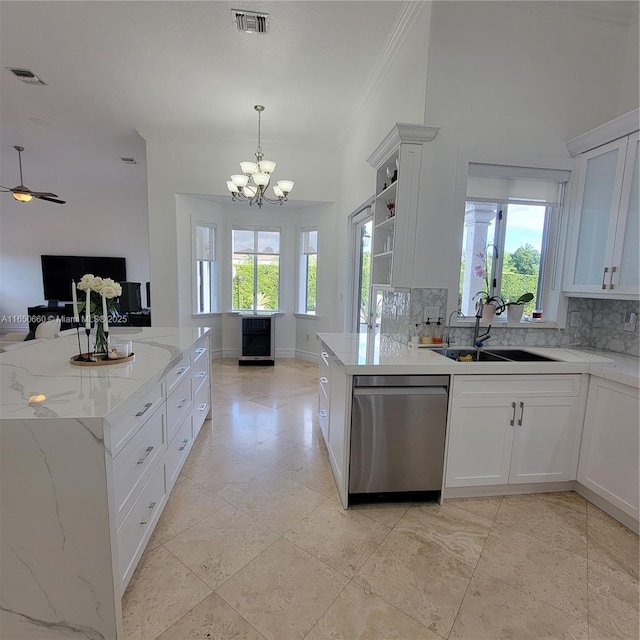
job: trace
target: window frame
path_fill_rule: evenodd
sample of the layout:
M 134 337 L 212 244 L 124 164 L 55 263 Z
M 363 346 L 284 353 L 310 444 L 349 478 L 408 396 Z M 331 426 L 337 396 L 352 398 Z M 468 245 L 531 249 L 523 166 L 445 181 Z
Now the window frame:
M 296 315 L 314 318 L 318 315 L 318 287 L 319 239 L 320 237 L 318 225 L 310 226 L 300 227 L 298 235 L 298 265 L 297 274 L 298 280 L 296 306 Z M 308 304 L 309 270 L 309 255 L 316 255 L 316 289 L 315 310 L 309 313 Z M 316 232 L 316 243 L 315 252 L 311 253 L 305 251 L 305 234 Z
M 271 256 L 278 256 L 278 276 L 277 309 L 273 310 L 264 310 L 264 313 L 281 313 L 282 281 L 282 246 L 284 233 L 282 227 L 275 227 L 259 225 L 249 225 L 235 224 L 231 226 L 230 243 L 230 263 L 231 267 L 230 292 L 230 306 L 231 312 L 240 314 L 247 313 L 255 313 L 260 311 L 257 308 L 257 302 L 258 290 L 257 283 L 258 277 L 257 260 L 260 255 Z M 253 256 L 253 261 L 254 267 L 253 274 L 253 308 L 245 309 L 234 308 L 233 295 L 233 283 L 234 279 L 233 275 L 235 250 L 234 245 L 234 231 L 250 231 L 254 233 L 254 246 L 257 250 L 253 253 L 249 252 L 243 255 Z M 279 233 L 279 248 L 278 253 L 266 253 L 257 251 L 258 243 L 258 232 Z
M 557 156 L 526 156 L 508 153 L 480 153 L 462 151 L 456 163 L 456 175 L 454 191 L 454 209 L 462 212 L 455 225 L 458 246 L 462 249 L 465 203 L 480 198 L 467 195 L 468 181 L 471 176 L 478 176 L 471 168 L 481 165 L 500 168 L 516 178 L 523 177 L 557 182 L 560 188 L 558 205 L 554 209 L 554 214 L 547 221 L 546 256 L 542 260 L 541 268 L 543 280 L 542 290 L 543 320 L 539 322 L 524 322 L 517 325 L 509 324 L 509 328 L 544 329 L 552 328 L 563 329 L 567 324 L 568 298 L 563 289 L 565 250 L 576 186 L 574 159 Z M 464 328 L 473 324 L 474 317 L 457 315 L 461 272 L 459 259 L 452 259 L 450 265 L 456 275 L 447 286 L 448 295 L 447 312 L 448 324 Z M 501 315 L 495 319 L 501 326 L 508 326 Z
M 191 236 L 192 244 L 191 250 L 192 258 L 192 315 L 199 317 L 208 316 L 219 313 L 219 272 L 217 256 L 219 255 L 218 246 L 218 226 L 216 222 L 197 218 L 192 218 L 192 232 Z M 198 245 L 197 236 L 199 227 L 209 228 L 213 235 L 213 260 L 205 261 L 211 265 L 211 272 L 209 276 L 210 310 L 206 311 L 200 311 L 199 282 L 199 272 Z

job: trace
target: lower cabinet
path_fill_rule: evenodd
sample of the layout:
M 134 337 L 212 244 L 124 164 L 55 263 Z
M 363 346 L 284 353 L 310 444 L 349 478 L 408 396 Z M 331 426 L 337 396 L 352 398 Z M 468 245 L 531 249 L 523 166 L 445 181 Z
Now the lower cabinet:
M 637 521 L 639 517 L 639 491 L 638 480 L 640 476 L 639 462 L 640 428 L 638 389 L 598 377 L 591 376 L 577 478 L 580 483 Z
M 454 377 L 450 407 L 448 452 L 445 487 L 456 487 L 568 481 L 576 479 L 585 396 L 581 375 L 514 375 L 508 376 L 464 375 Z
M 319 364 L 319 392 L 318 411 L 320 426 L 328 451 L 329 460 L 340 497 L 344 507 L 348 506 L 348 463 L 351 404 L 351 376 L 346 374 L 344 367 L 336 356 L 322 343 L 322 349 Z

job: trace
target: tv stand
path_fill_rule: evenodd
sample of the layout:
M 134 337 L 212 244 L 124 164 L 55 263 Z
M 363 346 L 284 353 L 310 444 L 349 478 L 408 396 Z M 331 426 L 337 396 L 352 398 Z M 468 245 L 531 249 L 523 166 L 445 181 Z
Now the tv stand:
M 58 306 L 52 306 L 50 300 L 49 305 L 40 305 L 27 308 L 29 329 L 29 333 L 34 333 L 38 325 L 43 322 L 57 318 L 61 319 L 60 331 L 74 328 L 73 319 L 73 305 L 70 303 L 64 303 Z M 114 327 L 120 326 L 127 327 L 151 327 L 151 310 L 147 309 L 139 312 L 120 313 L 118 319 L 112 323 Z

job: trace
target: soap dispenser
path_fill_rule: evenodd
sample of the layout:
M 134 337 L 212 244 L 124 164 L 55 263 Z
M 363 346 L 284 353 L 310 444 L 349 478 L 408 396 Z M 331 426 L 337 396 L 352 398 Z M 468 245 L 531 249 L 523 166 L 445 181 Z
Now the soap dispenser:
M 414 333 L 411 339 L 411 343 L 414 344 L 418 344 L 420 341 L 420 324 L 416 322 L 415 327 Z
M 421 338 L 420 342 L 423 344 L 429 344 L 433 342 L 433 328 L 430 322 L 430 318 L 427 318 Z
M 433 330 L 433 343 L 439 344 L 443 344 L 443 326 L 441 322 L 442 318 L 438 318 L 437 322 Z

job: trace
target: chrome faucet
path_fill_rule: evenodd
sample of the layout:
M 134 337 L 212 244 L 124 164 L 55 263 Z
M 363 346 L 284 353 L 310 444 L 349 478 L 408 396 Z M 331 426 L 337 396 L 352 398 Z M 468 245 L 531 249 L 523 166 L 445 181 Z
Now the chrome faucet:
M 481 302 L 477 308 L 475 317 L 475 321 L 473 342 L 473 346 L 477 349 L 481 348 L 483 346 L 483 342 L 491 338 L 490 334 L 491 324 L 487 327 L 486 333 L 480 335 L 480 320 L 482 316 L 482 310 L 483 306 Z
M 465 319 L 466 317 L 461 311 L 460 309 L 456 309 L 449 314 L 447 323 L 446 328 L 446 338 L 445 340 L 448 348 L 451 344 L 451 319 L 454 314 L 459 318 Z

